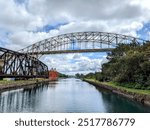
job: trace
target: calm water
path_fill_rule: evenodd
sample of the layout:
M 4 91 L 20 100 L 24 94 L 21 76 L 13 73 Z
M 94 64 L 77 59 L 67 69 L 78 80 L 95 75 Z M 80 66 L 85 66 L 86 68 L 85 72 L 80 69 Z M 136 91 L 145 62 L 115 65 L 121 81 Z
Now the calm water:
M 147 107 L 135 102 L 122 97 L 103 90 L 98 90 L 93 86 L 89 84 L 78 79 L 70 78 L 68 79 L 62 79 L 58 81 L 48 84 L 43 85 L 39 85 L 33 88 L 27 89 L 23 89 L 13 90 L 5 92 L 0 93 L 0 112 L 150 112 L 150 107 Z

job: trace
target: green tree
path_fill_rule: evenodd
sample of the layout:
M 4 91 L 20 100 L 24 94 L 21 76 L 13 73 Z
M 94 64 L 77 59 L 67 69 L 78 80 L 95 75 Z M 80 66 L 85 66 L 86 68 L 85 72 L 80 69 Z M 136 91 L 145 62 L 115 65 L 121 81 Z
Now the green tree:
M 128 45 L 122 44 L 120 45 L 110 53 L 109 52 L 107 57 L 109 60 L 109 62 L 102 65 L 102 70 L 101 75 L 102 73 L 103 80 L 108 81 L 113 81 L 121 83 L 135 83 L 135 87 L 140 86 L 145 89 L 150 88 L 147 86 L 150 86 L 150 43 L 146 43 L 142 45 L 141 45 L 133 43 Z

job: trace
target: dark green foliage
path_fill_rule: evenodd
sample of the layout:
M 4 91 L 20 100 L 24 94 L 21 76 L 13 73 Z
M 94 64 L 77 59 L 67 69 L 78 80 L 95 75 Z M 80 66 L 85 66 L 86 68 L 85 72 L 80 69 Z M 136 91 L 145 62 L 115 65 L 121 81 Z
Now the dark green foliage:
M 95 78 L 95 74 L 94 73 L 90 73 L 86 75 L 85 78 L 90 78 L 94 79 Z
M 91 75 L 90 73 L 90 76 L 85 75 L 89 77 L 93 77 L 98 80 L 101 81 L 112 81 L 120 84 L 125 87 L 130 87 L 138 89 L 150 89 L 150 42 L 142 45 L 136 44 L 135 43 L 129 44 L 122 44 L 120 45 L 110 53 L 109 52 L 107 57 L 109 61 L 109 62 L 102 65 L 102 72 L 96 73 L 95 72 L 95 76 Z
M 59 78 L 68 78 L 70 76 L 60 73 L 59 74 Z
M 76 79 L 77 78 L 82 78 L 80 79 L 84 78 L 84 75 L 82 74 L 76 73 L 78 74 L 75 74 Z
M 102 67 L 102 74 L 106 77 L 105 80 L 108 79 L 106 80 L 117 82 L 122 84 L 123 83 L 134 83 L 130 86 L 132 86 L 136 88 L 148 89 L 150 85 L 150 47 L 150 43 L 147 43 L 141 46 L 135 44 L 125 45 L 120 45 L 110 53 L 108 55 L 109 62 L 104 64 Z M 129 85 L 130 84 L 126 85 L 129 86 Z

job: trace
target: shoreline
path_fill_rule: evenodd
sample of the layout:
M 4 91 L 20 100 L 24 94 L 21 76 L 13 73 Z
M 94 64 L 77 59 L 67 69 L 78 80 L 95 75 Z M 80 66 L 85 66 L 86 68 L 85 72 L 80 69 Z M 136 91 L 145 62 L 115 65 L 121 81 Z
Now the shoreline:
M 25 88 L 31 88 L 35 86 L 37 84 L 41 83 L 52 82 L 48 79 L 44 79 L 40 80 L 24 80 L 18 81 L 20 80 L 16 81 L 6 81 L 6 83 L 0 83 L 0 93 L 6 91 L 18 89 Z M 26 87 L 27 86 L 29 87 Z
M 104 84 L 102 84 L 102 83 L 87 79 L 83 79 L 83 81 L 88 82 L 88 83 L 93 85 L 99 89 L 103 89 L 108 90 L 115 94 L 117 94 L 132 100 L 139 102 L 144 105 L 150 106 L 150 95 L 146 94 L 141 94 L 133 92 L 128 91 L 124 89 L 118 88 L 116 88 L 110 85 Z

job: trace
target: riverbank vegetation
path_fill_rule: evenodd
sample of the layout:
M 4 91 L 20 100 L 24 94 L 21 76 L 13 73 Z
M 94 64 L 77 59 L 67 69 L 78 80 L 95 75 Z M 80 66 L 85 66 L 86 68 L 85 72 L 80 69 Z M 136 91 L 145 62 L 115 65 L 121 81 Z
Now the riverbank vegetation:
M 31 84 L 29 83 L 33 83 L 45 81 L 50 81 L 48 79 L 40 78 L 34 78 L 36 79 L 22 80 L 11 80 L 3 79 L 5 80 L 0 80 L 0 86 L 12 85 L 16 85 L 28 83 Z
M 102 65 L 102 67 L 101 72 L 91 73 L 90 73 L 86 75 L 76 75 L 77 77 L 82 78 L 94 79 L 101 82 L 108 82 L 112 84 L 110 85 L 121 86 L 125 88 L 141 89 L 144 90 L 150 90 L 150 42 L 147 42 L 142 45 L 136 44 L 138 43 L 126 44 L 121 44 L 109 53 L 108 54 L 107 56 L 108 62 Z
M 96 83 L 100 85 L 103 85 L 110 86 L 115 89 L 118 89 L 126 91 L 126 92 L 130 92 L 140 94 L 144 95 L 142 94 L 146 95 L 150 95 L 150 90 L 145 90 L 132 88 L 124 87 L 121 85 L 115 82 L 102 82 L 95 79 L 84 79 L 85 81 L 90 82 Z
M 34 78 L 36 79 L 22 80 L 0 80 L 0 92 L 12 89 L 22 88 L 28 86 L 29 87 L 33 85 L 35 85 L 41 83 L 49 82 L 49 79 L 39 78 Z
M 49 82 L 50 80 L 46 78 L 36 78 L 26 79 L 22 79 L 8 78 L 2 78 L 4 79 L 0 79 L 0 91 L 4 89 L 14 88 L 30 85 L 44 82 Z M 59 78 L 67 78 L 70 76 L 60 73 L 59 74 Z
M 69 76 L 65 74 L 59 72 L 58 76 L 59 74 L 59 78 L 68 78 Z

